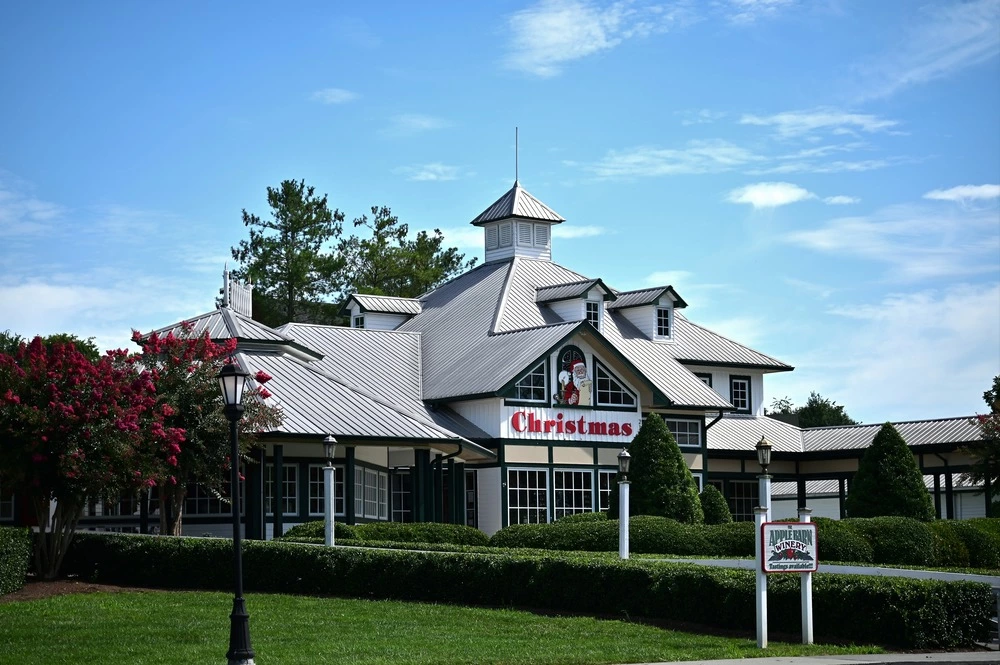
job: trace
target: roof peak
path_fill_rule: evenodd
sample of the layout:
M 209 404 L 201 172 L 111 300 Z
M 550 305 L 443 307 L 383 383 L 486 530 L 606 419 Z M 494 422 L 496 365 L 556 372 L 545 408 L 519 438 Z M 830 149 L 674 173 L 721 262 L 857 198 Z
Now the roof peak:
M 472 225 L 480 226 L 493 222 L 511 218 L 516 218 L 553 223 L 562 223 L 565 219 L 545 204 L 532 195 L 520 184 L 519 180 L 515 180 L 511 188 L 472 221 Z

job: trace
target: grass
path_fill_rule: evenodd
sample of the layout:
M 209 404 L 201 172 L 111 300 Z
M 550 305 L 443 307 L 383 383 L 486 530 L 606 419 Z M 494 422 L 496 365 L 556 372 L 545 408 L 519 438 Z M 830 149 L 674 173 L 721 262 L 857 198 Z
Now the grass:
M 767 650 L 757 650 L 755 640 L 677 632 L 642 624 L 585 617 L 550 617 L 525 612 L 412 603 L 256 594 L 247 599 L 253 645 L 261 665 L 331 662 L 361 664 L 593 664 L 856 653 L 882 653 L 877 647 L 844 647 L 772 643 Z M 15 663 L 128 663 L 137 665 L 224 662 L 232 597 L 222 593 L 137 591 L 67 595 L 0 605 L 0 664 Z

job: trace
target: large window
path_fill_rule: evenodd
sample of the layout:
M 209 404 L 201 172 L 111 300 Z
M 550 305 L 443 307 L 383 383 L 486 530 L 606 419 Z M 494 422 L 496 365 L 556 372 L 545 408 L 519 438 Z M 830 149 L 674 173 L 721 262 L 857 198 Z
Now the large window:
M 735 480 L 729 482 L 729 487 L 730 495 L 729 500 L 732 516 L 735 521 L 750 521 L 754 519 L 754 509 L 759 503 L 759 494 L 757 481 L 749 481 Z
M 118 500 L 88 499 L 83 513 L 85 517 L 110 517 L 139 515 L 139 509 L 138 496 L 130 496 Z M 9 519 L 13 517 L 12 508 L 12 496 L 4 497 L 0 491 L 0 519 Z M 3 502 L 6 497 L 11 503 L 11 512 L 10 517 L 5 517 L 3 511 Z
M 521 401 L 542 402 L 547 402 L 546 374 L 546 363 L 543 361 L 515 384 L 514 395 L 514 399 Z
M 297 477 L 298 466 L 293 464 L 285 464 L 283 468 L 282 493 L 282 515 L 298 515 L 298 499 L 297 492 L 298 488 Z M 275 468 L 273 464 L 267 464 L 265 473 L 264 498 L 267 515 L 274 515 L 276 492 L 275 481 Z
M 656 308 L 656 337 L 669 338 L 672 333 L 671 318 L 672 320 L 672 311 L 668 308 Z
M 636 403 L 635 395 L 599 363 L 595 363 L 597 382 L 597 404 L 603 406 L 625 406 L 634 407 Z
M 512 469 L 507 471 L 508 511 L 508 524 L 539 523 L 544 523 L 548 521 L 547 481 L 547 470 L 516 470 Z
M 412 505 L 413 498 L 412 493 L 412 477 L 408 470 L 394 472 L 391 477 L 391 521 L 396 522 L 413 522 Z
M 596 301 L 586 301 L 586 320 L 597 329 L 600 330 L 601 314 L 602 310 L 601 303 Z
M 692 420 L 680 420 L 664 418 L 664 422 L 673 435 L 678 446 L 684 446 L 701 447 L 701 422 Z
M 553 475 L 553 497 L 554 519 L 558 519 L 566 515 L 593 511 L 593 471 L 580 471 L 554 470 Z
M 465 499 L 466 525 L 477 528 L 478 526 L 477 473 L 475 470 L 466 470 L 465 475 Z
M 610 495 L 617 476 L 617 471 L 603 470 L 599 470 L 599 483 L 598 492 L 599 510 L 604 511 L 608 510 L 610 505 Z
M 355 487 L 354 504 L 356 517 L 363 517 L 369 519 L 389 520 L 389 481 L 387 473 L 365 468 L 355 467 Z
M 221 493 L 196 484 L 188 485 L 184 511 L 186 515 L 232 515 L 231 504 L 229 500 L 230 492 L 230 482 L 224 482 Z M 240 483 L 241 499 L 240 497 L 241 513 L 245 510 L 246 503 L 244 493 L 245 483 Z M 151 503 L 150 510 L 154 508 Z
M 324 498 L 325 487 L 324 465 L 312 464 L 309 468 L 309 513 L 312 517 L 325 515 Z M 343 516 L 345 512 L 345 501 L 344 468 L 340 466 L 334 466 L 334 510 L 336 516 Z
M 739 412 L 750 413 L 751 409 L 751 397 L 750 378 L 742 376 L 730 376 L 730 400 L 733 405 Z

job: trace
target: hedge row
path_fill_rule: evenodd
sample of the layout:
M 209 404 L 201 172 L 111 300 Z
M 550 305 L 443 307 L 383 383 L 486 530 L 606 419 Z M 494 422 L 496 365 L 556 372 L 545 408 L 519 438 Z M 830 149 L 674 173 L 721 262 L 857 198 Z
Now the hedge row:
M 411 552 L 379 549 L 329 548 L 289 543 L 252 541 L 244 543 L 244 583 L 247 592 L 275 592 L 529 608 L 684 621 L 753 632 L 755 623 L 754 574 L 750 571 L 639 561 L 609 561 L 587 555 L 531 556 Z M 993 599 L 989 585 L 841 575 L 814 576 L 814 627 L 817 639 L 887 644 L 907 648 L 947 648 L 968 646 L 987 637 Z M 232 589 L 232 543 L 226 540 L 101 534 L 79 534 L 66 560 L 67 570 L 94 581 L 136 586 L 225 590 Z M 772 629 L 792 633 L 800 629 L 798 576 L 773 576 L 769 584 L 769 615 Z
M 32 538 L 30 529 L 24 528 L 0 527 L 0 595 L 10 593 L 23 587 L 30 564 L 32 552 Z
M 465 525 L 434 523 L 417 523 L 375 522 L 351 526 L 335 521 L 335 540 L 391 541 L 405 543 L 434 543 L 464 545 L 487 545 L 490 539 L 477 529 Z M 323 521 L 313 521 L 296 525 L 290 529 L 279 539 L 325 538 L 325 526 Z
M 944 566 L 1000 568 L 1000 518 L 938 521 L 929 523 L 902 517 L 879 517 L 838 520 L 816 518 L 820 561 L 833 561 L 926 566 Z M 707 525 L 690 525 L 659 517 L 638 516 L 630 518 L 630 550 L 635 553 L 718 556 L 752 556 L 754 552 L 754 525 L 748 522 Z M 515 525 L 504 528 L 493 535 L 489 544 L 498 547 L 523 547 L 558 550 L 616 551 L 618 547 L 618 521 L 598 518 L 565 518 L 550 524 Z

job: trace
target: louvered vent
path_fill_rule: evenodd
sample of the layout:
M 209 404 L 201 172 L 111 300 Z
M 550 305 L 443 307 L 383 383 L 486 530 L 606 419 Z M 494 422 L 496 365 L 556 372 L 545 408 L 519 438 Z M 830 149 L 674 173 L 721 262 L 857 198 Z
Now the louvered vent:
M 529 222 L 520 222 L 517 224 L 518 232 L 518 244 L 524 246 L 532 246 L 532 226 L 534 225 Z
M 548 247 L 550 238 L 549 232 L 550 230 L 548 225 L 544 224 L 535 224 L 535 242 L 538 247 Z
M 512 245 L 512 223 L 505 223 L 500 225 L 499 230 L 499 245 L 502 247 L 507 247 Z
M 486 249 L 496 249 L 498 246 L 498 229 L 496 226 L 486 227 Z

